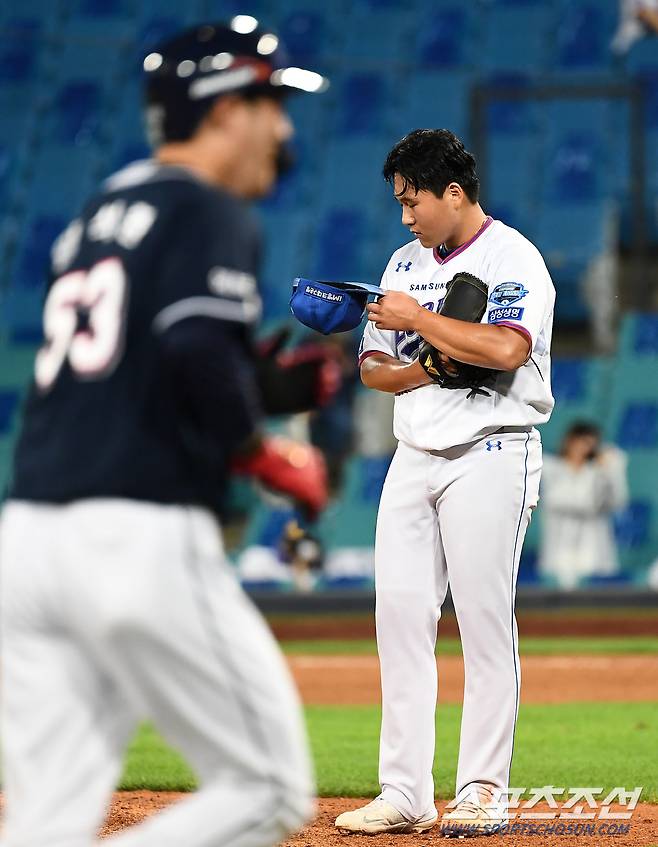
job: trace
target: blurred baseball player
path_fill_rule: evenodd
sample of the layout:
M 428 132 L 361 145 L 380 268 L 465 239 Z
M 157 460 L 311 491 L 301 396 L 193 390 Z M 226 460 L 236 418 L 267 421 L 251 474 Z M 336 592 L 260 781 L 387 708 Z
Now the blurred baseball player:
M 442 821 L 456 831 L 485 832 L 503 822 L 519 697 L 520 673 L 514 605 L 516 576 L 525 532 L 537 499 L 541 462 L 541 442 L 534 425 L 547 421 L 554 403 L 550 389 L 550 348 L 555 291 L 539 251 L 519 233 L 485 214 L 478 202 L 478 181 L 473 157 L 448 130 L 416 130 L 401 140 L 389 153 L 383 172 L 402 208 L 402 221 L 416 238 L 392 254 L 381 281 L 388 293 L 370 306 L 360 354 L 361 378 L 368 388 L 395 393 L 394 431 L 399 443 L 383 489 L 376 530 L 376 623 L 382 682 L 383 712 L 380 745 L 380 796 L 365 807 L 339 815 L 336 826 L 358 833 L 427 831 L 437 820 L 432 772 L 434 754 L 437 671 L 434 650 L 441 607 L 449 583 L 460 630 L 465 666 L 465 685 L 455 804 Z M 485 283 L 482 323 L 471 323 L 439 315 L 448 283 L 460 277 L 468 284 Z M 417 353 L 424 339 L 450 374 L 465 364 L 490 370 L 478 388 L 450 388 L 433 381 L 436 368 Z
M 284 95 L 296 89 L 319 90 L 326 82 L 313 72 L 289 67 L 275 35 L 257 28 L 245 35 L 215 24 L 196 28 L 157 48 L 145 60 L 149 128 L 156 155 L 112 175 L 55 244 L 44 314 L 45 341 L 36 358 L 34 378 L 17 447 L 11 495 L 2 515 L 1 572 L 2 773 L 6 802 L 3 847 L 91 846 L 121 770 L 124 747 L 140 719 L 149 716 L 196 770 L 202 790 L 173 808 L 104 842 L 119 847 L 202 846 L 268 847 L 304 823 L 312 811 L 314 787 L 298 700 L 273 637 L 233 577 L 225 559 L 215 511 L 231 464 L 317 513 L 327 500 L 324 465 L 313 448 L 262 436 L 265 392 L 277 378 L 282 391 L 276 402 L 291 409 L 312 406 L 325 369 L 322 354 L 297 362 L 269 356 L 263 385 L 250 332 L 261 311 L 256 284 L 260 236 L 245 202 L 270 190 L 292 128 L 284 108 Z

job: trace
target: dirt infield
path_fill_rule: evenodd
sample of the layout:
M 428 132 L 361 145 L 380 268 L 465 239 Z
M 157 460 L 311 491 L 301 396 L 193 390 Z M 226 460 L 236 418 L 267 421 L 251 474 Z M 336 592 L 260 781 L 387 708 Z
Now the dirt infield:
M 430 844 L 446 843 L 438 828 L 422 835 L 367 836 L 343 835 L 334 828 L 334 820 L 339 813 L 366 802 L 371 798 L 361 800 L 353 798 L 321 798 L 318 803 L 318 813 L 313 823 L 285 842 L 283 847 L 425 847 Z M 487 843 L 512 844 L 516 847 L 528 847 L 539 844 L 543 847 L 581 847 L 586 844 L 595 847 L 608 844 L 626 847 L 647 847 L 658 842 L 658 805 L 639 804 L 632 814 L 631 821 L 610 821 L 606 825 L 629 825 L 628 834 L 604 834 L 598 829 L 604 821 L 585 822 L 594 827 L 595 835 L 525 835 L 512 832 Z M 109 835 L 137 822 L 180 798 L 180 794 L 161 792 L 123 792 L 115 795 L 114 802 L 102 835 Z M 526 821 L 525 826 L 546 824 L 546 821 Z M 569 821 L 554 820 L 549 823 L 568 825 Z M 438 802 L 437 807 L 440 813 L 446 803 Z M 476 843 L 483 843 L 481 837 Z
M 658 635 L 658 609 L 625 610 L 611 609 L 607 610 L 596 610 L 541 612 L 516 612 L 521 637 L 594 637 L 647 636 Z M 278 640 L 294 640 L 375 639 L 374 618 L 373 614 L 339 615 L 332 616 L 321 615 L 290 617 L 271 617 L 267 620 Z M 445 637 L 458 637 L 459 633 L 455 616 L 448 612 L 439 623 L 439 634 Z
M 530 656 L 522 657 L 522 703 L 549 703 L 593 701 L 623 702 L 658 701 L 658 656 L 649 655 L 627 656 Z M 370 704 L 380 702 L 380 683 L 378 659 L 374 656 L 290 656 L 288 661 L 305 703 L 325 705 L 334 704 Z M 442 702 L 461 702 L 463 689 L 463 662 L 461 656 L 441 656 L 437 662 L 439 671 L 439 697 Z
M 658 701 L 658 657 L 649 655 L 625 656 L 570 656 L 528 656 L 522 658 L 523 702 L 548 703 L 583 701 Z M 304 701 L 309 704 L 366 704 L 379 702 L 379 670 L 376 656 L 291 656 L 288 660 Z M 340 812 L 360 804 L 357 798 L 323 798 L 319 801 L 316 821 L 285 843 L 285 847 L 392 847 L 425 847 L 433 842 L 444 841 L 438 828 L 422 835 L 378 836 L 375 841 L 365 836 L 349 836 L 339 833 L 332 824 Z M 521 847 L 540 844 L 545 847 L 617 844 L 626 847 L 658 846 L 658 805 L 640 804 L 634 812 L 631 821 L 613 823 L 631 823 L 627 834 L 602 834 L 598 828 L 602 822 L 594 820 L 595 835 L 545 835 L 510 833 L 495 839 L 508 838 L 508 843 Z M 102 835 L 106 836 L 137 823 L 183 796 L 176 793 L 140 791 L 116 793 Z M 441 656 L 438 661 L 439 673 L 439 695 L 442 702 L 461 702 L 463 684 L 463 667 L 461 656 Z

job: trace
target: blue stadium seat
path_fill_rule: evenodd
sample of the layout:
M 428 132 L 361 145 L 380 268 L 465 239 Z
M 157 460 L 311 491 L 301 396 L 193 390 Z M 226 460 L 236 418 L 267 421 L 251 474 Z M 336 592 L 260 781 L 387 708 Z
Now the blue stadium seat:
M 28 207 L 32 215 L 46 214 L 66 219 L 77 214 L 96 186 L 99 175 L 99 163 L 103 161 L 99 156 L 99 150 L 92 145 L 72 150 L 65 146 L 45 146 L 35 154 L 32 163 L 31 179 L 27 187 Z
M 362 10 L 387 10 L 403 9 L 408 6 L 404 0 L 354 0 L 351 5 Z
M 555 313 L 556 321 L 575 325 L 588 323 L 589 309 L 584 299 L 581 282 L 590 262 L 604 251 L 606 244 L 606 212 L 604 206 L 586 204 L 582 206 L 542 206 L 537 214 L 536 229 L 531 235 L 544 257 L 556 288 L 556 300 Z
M 595 130 L 590 132 L 568 132 L 558 140 L 542 170 L 545 177 L 543 194 L 546 201 L 561 204 L 575 204 L 592 203 L 603 195 L 603 174 L 604 164 L 601 148 L 601 139 Z
M 631 361 L 634 366 L 637 361 L 645 361 L 647 357 L 658 356 L 658 313 L 643 313 L 627 312 L 622 318 L 619 333 L 619 357 L 627 362 Z
M 658 447 L 658 404 L 654 402 L 631 402 L 625 408 L 618 425 L 616 443 L 625 448 L 635 448 Z
M 128 0 L 77 0 L 76 6 L 74 14 L 105 18 L 122 16 L 129 17 L 130 13 L 130 6 Z
M 144 20 L 139 28 L 137 46 L 142 53 L 145 53 L 155 45 L 172 37 L 187 25 L 181 16 L 157 16 L 150 18 Z M 141 68 L 137 67 L 136 71 L 141 74 Z
M 101 118 L 101 108 L 102 96 L 100 86 L 91 80 L 70 81 L 57 93 L 53 107 L 54 115 L 54 135 L 50 140 L 63 144 L 88 143 L 97 133 Z
M 424 70 L 409 74 L 404 85 L 404 106 L 393 110 L 390 123 L 392 141 L 417 128 L 447 128 L 466 141 L 468 137 L 468 123 L 470 90 L 473 78 L 472 73 L 452 70 Z
M 566 402 L 570 403 L 583 401 L 588 387 L 587 381 L 589 374 L 588 361 L 584 359 L 557 359 L 552 362 L 552 390 L 556 403 Z
M 416 52 L 417 60 L 421 65 L 440 68 L 453 68 L 462 67 L 472 61 L 474 43 L 472 25 L 472 18 L 467 7 L 455 4 L 443 7 L 435 7 L 428 11 L 420 18 L 416 40 Z
M 311 222 L 307 214 L 299 211 L 287 213 L 277 210 L 262 215 L 264 234 L 264 261 L 260 281 L 261 294 L 263 301 L 263 313 L 266 320 L 286 318 L 290 316 L 289 302 L 291 293 L 292 281 L 295 276 L 310 276 L 310 232 Z
M 391 456 L 377 456 L 373 457 L 362 457 L 360 461 L 361 469 L 362 488 L 360 493 L 362 501 L 378 504 L 379 502 L 384 482 L 390 465 Z
M 110 141 L 110 149 L 107 158 L 107 171 L 114 171 L 128 162 L 137 159 L 150 157 L 150 150 L 147 143 L 146 130 L 143 114 L 143 98 L 142 91 L 137 80 L 132 78 L 126 82 L 121 100 L 113 122 L 115 128 Z
M 0 438 L 0 496 L 4 497 L 6 487 L 10 480 L 11 469 L 13 453 L 14 441 L 13 437 Z
M 339 41 L 337 45 L 339 54 L 351 60 L 370 60 L 380 65 L 383 56 L 388 60 L 399 61 L 407 58 L 410 44 L 415 36 L 414 19 L 406 9 L 366 8 L 356 6 L 351 8 L 344 20 Z
M 346 207 L 329 209 L 320 220 L 315 241 L 314 260 L 314 275 L 321 278 L 352 279 L 361 277 L 364 272 L 364 250 L 366 240 L 369 236 L 367 218 L 360 207 Z
M 42 291 L 52 243 L 68 223 L 66 218 L 46 214 L 33 216 L 28 222 L 22 238 L 19 243 L 18 255 L 15 263 L 11 281 L 12 286 L 33 290 Z
M 603 69 L 611 63 L 610 41 L 613 33 L 610 23 L 610 16 L 603 3 L 592 0 L 592 2 L 570 2 L 563 5 L 559 19 L 556 36 L 555 67 L 571 71 Z
M 530 94 L 531 80 L 522 72 L 496 72 L 487 79 L 488 85 L 495 89 L 508 90 L 519 93 L 519 99 L 514 99 L 501 97 L 490 100 L 486 108 L 486 125 L 489 132 L 517 136 L 524 134 L 536 135 L 541 126 L 541 121 L 543 110 L 531 97 L 520 97 L 524 93 Z
M 544 70 L 547 64 L 550 51 L 553 17 L 551 4 L 534 2 L 521 3 L 495 2 L 485 6 L 481 13 L 483 18 L 483 37 L 477 53 L 477 60 L 480 67 L 489 72 L 522 72 L 530 74 Z
M 20 0 L 20 2 L 7 2 L 0 4 L 0 27 L 9 37 L 13 37 L 12 32 L 15 28 L 23 29 L 24 34 L 32 26 L 32 22 L 36 22 L 41 32 L 51 34 L 59 28 L 61 22 L 62 4 L 58 2 L 47 3 L 42 0 Z
M 652 502 L 634 499 L 629 504 L 622 512 L 615 515 L 614 520 L 614 528 L 616 541 L 621 549 L 631 549 L 643 546 L 648 542 L 650 535 L 653 509 Z
M 141 22 L 158 16 L 180 18 L 191 25 L 199 21 L 210 19 L 224 20 L 227 16 L 227 11 L 224 2 L 210 3 L 206 4 L 201 0 L 186 0 L 185 4 L 177 0 L 139 0 L 137 7 L 138 18 Z M 242 5 L 242 12 L 246 8 Z M 215 7 L 206 9 L 206 6 Z
M 382 179 L 381 172 L 385 157 L 391 145 L 390 139 L 385 136 L 370 137 L 365 135 L 355 138 L 339 138 L 331 142 L 324 152 L 318 188 L 318 196 L 322 207 L 337 206 L 348 202 L 360 206 L 372 217 L 378 217 L 384 210 L 383 203 L 388 199 L 390 191 Z
M 25 178 L 24 171 L 24 161 L 29 158 L 27 150 L 18 147 L 14 144 L 6 144 L 0 139 L 0 202 L 4 210 L 8 209 L 16 188 L 24 185 Z M 15 228 L 12 220 L 5 214 L 0 220 L 0 232 Z
M 321 13 L 313 9 L 303 8 L 300 4 L 300 8 L 290 12 L 286 15 L 277 29 L 293 61 L 297 61 L 301 63 L 314 58 L 326 51 L 328 41 L 325 19 Z
M 14 421 L 14 417 L 18 408 L 20 397 L 19 391 L 15 390 L 0 389 L 0 435 L 4 435 L 10 432 Z
M 42 323 L 42 315 L 44 291 L 38 287 L 32 290 L 10 285 L 5 297 L 3 307 L 3 318 L 6 323 L 5 331 L 13 343 L 32 345 L 40 344 L 43 340 Z
M 562 207 L 558 205 L 543 206 L 539 210 L 537 220 L 536 239 L 537 245 L 550 266 L 559 268 L 573 262 L 582 267 L 594 257 L 602 253 L 606 245 L 606 208 L 601 204 L 596 203 Z
M 357 135 L 367 133 L 377 133 L 383 128 L 387 105 L 390 101 L 390 97 L 386 79 L 383 74 L 373 73 L 354 73 L 343 79 L 340 90 L 341 97 L 339 123 L 338 130 L 346 135 Z
M 636 316 L 634 323 L 634 329 L 633 348 L 635 353 L 642 355 L 658 355 L 658 314 L 641 314 Z
M 34 347 L 10 344 L 3 340 L 0 344 L 0 385 L 4 389 L 11 389 L 20 393 L 31 377 L 34 365 Z
M 312 189 L 312 182 L 309 176 L 312 169 L 308 147 L 299 136 L 292 140 L 295 159 L 295 163 L 292 168 L 279 179 L 273 188 L 272 193 L 265 198 L 261 204 L 264 209 L 277 209 L 294 211 L 311 201 Z
M 10 148 L 0 142 L 0 202 L 4 203 L 5 197 L 8 193 L 8 189 L 10 181 L 11 169 L 11 152 Z
M 131 42 L 134 29 L 133 20 L 137 4 L 130 0 L 65 0 L 65 13 L 62 24 L 63 44 L 66 49 L 68 39 L 79 45 L 93 45 L 98 55 L 101 50 L 110 60 Z M 112 55 L 105 47 L 109 44 L 113 45 Z M 103 67 L 98 67 L 98 73 L 103 75 Z
M 557 452 L 562 438 L 569 426 L 577 420 L 603 421 L 608 415 L 607 404 L 609 400 L 611 380 L 611 361 L 603 358 L 564 359 L 556 356 L 552 362 L 552 388 L 557 401 L 549 422 L 540 427 L 544 448 L 550 452 Z
M 300 140 L 301 148 L 311 145 L 312 153 L 304 162 L 306 168 L 311 169 L 319 167 L 318 159 L 322 157 L 326 144 L 335 131 L 333 120 L 332 103 L 336 99 L 332 94 L 332 90 L 336 95 L 336 87 L 332 78 L 332 85 L 328 93 L 317 96 L 291 96 L 286 105 L 287 110 L 295 128 L 295 137 Z M 318 64 L 314 62 L 313 67 L 322 70 Z
M 486 172 L 486 177 L 483 181 L 482 201 L 488 213 L 529 236 L 533 215 L 533 207 L 538 194 L 539 173 L 537 144 L 533 138 L 522 135 L 518 137 L 509 136 L 491 135 L 487 147 Z
M 627 100 L 619 99 L 610 100 L 606 125 L 602 130 L 602 137 L 605 143 L 607 177 L 605 181 L 606 188 L 619 202 L 628 203 L 631 181 L 630 121 L 630 105 Z
M 658 69 L 652 68 L 646 68 L 638 72 L 638 78 L 643 88 L 645 108 L 645 124 L 647 131 L 654 132 L 658 131 Z
M 634 76 L 637 74 L 648 74 L 652 72 L 658 75 L 658 52 L 656 49 L 655 37 L 647 36 L 634 44 L 629 52 L 625 57 L 624 62 L 627 72 Z
M 29 82 L 33 79 L 36 73 L 38 56 L 37 47 L 41 29 L 40 22 L 35 19 L 16 18 L 8 20 L 3 28 L 2 46 L 0 50 L 0 83 L 4 87 Z
M 391 196 L 386 204 L 385 208 L 386 216 L 380 231 L 377 247 L 377 253 L 380 263 L 379 274 L 374 276 L 372 281 L 378 284 L 385 266 L 393 252 L 414 239 L 408 228 L 401 224 L 401 209 Z
M 580 132 L 595 130 L 603 134 L 611 128 L 610 124 L 612 118 L 614 128 L 619 117 L 616 107 L 618 102 L 602 96 L 589 98 L 573 97 L 561 97 L 550 100 L 543 104 L 542 111 L 545 118 L 545 131 L 550 141 L 558 138 L 566 132 Z

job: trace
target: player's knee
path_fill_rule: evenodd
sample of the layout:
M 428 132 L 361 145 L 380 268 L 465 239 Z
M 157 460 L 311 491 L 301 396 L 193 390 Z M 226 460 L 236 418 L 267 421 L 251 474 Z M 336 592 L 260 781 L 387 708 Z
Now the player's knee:
M 424 631 L 427 626 L 436 627 L 438 620 L 438 606 L 431 593 L 421 587 L 392 587 L 377 588 L 376 607 L 376 619 L 378 630 L 378 637 L 387 632 L 392 634 L 397 631 L 407 631 L 411 629 Z

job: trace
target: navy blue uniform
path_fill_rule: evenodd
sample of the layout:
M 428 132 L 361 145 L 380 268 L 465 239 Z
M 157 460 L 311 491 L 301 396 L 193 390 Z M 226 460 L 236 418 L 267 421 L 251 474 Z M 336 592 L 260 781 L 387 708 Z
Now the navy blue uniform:
M 256 432 L 261 413 L 254 372 L 250 328 L 261 314 L 256 282 L 260 250 L 258 226 L 243 202 L 198 180 L 184 168 L 137 162 L 110 178 L 55 244 L 44 316 L 46 343 L 39 353 L 15 456 L 11 498 L 58 503 L 93 497 L 116 497 L 168 503 L 196 503 L 216 507 L 224 483 L 229 453 Z

